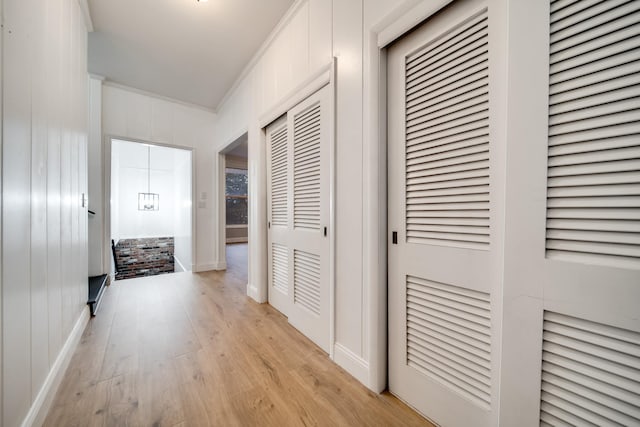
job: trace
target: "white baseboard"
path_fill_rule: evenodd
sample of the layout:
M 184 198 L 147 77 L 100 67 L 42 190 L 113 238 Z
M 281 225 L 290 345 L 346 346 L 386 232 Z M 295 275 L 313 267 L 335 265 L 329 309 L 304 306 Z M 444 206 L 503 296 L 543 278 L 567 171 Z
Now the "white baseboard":
M 247 295 L 254 300 L 259 303 L 266 303 L 268 299 L 261 297 L 261 296 L 259 291 L 257 287 L 252 285 L 248 282 L 246 287 L 247 291 Z
M 369 363 L 339 343 L 334 343 L 334 362 L 340 366 L 364 385 L 369 388 L 371 388 L 369 382 Z
M 193 265 L 193 272 L 202 272 L 216 270 L 214 271 L 222 270 L 226 270 L 227 266 L 226 262 L 220 262 L 216 263 L 204 264 L 199 264 Z
M 82 311 L 65 343 L 52 366 L 26 417 L 22 423 L 22 427 L 41 426 L 44 422 L 59 386 L 90 318 L 89 307 L 87 306 Z
M 175 266 L 177 267 L 176 270 L 178 272 L 183 272 L 187 270 L 185 268 L 178 258 L 174 255 Z M 179 271 L 178 269 L 179 267 Z

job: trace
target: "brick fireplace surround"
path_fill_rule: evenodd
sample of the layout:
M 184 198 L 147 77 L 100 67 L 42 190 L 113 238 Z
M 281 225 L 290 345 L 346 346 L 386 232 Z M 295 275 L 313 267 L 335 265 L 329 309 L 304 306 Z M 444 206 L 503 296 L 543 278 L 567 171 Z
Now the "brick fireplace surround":
M 115 254 L 118 266 L 118 273 L 116 276 L 116 280 L 157 275 L 167 273 L 171 273 L 175 271 L 174 258 L 174 237 L 158 237 L 153 238 L 121 239 L 116 245 L 115 250 Z

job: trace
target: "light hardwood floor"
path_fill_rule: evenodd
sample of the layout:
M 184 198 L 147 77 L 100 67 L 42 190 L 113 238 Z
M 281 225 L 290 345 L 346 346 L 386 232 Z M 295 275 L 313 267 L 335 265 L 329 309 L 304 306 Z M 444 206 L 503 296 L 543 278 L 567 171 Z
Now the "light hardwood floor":
M 246 245 L 231 245 L 228 249 L 229 266 L 227 272 L 179 273 L 114 282 L 107 290 L 98 315 L 87 326 L 45 422 L 46 426 L 261 426 L 422 426 L 430 424 L 394 397 L 386 393 L 378 395 L 369 391 L 330 360 L 327 355 L 287 323 L 287 319 L 267 304 L 258 304 L 246 297 Z

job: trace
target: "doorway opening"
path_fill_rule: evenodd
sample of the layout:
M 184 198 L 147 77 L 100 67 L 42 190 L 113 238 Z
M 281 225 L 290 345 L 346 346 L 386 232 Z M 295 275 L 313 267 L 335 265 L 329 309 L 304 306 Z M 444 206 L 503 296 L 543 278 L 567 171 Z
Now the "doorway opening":
M 224 221 L 224 231 L 225 253 L 227 268 L 243 277 L 247 276 L 248 266 L 247 262 L 248 256 L 248 209 L 249 205 L 248 192 L 248 134 L 246 132 L 221 151 L 224 168 L 224 191 L 220 193 L 224 195 L 224 213 L 222 217 Z
M 192 205 L 193 193 L 192 154 L 190 150 L 119 139 L 111 139 L 111 193 L 110 202 L 112 265 L 112 276 L 117 280 L 192 270 L 192 230 L 193 218 Z

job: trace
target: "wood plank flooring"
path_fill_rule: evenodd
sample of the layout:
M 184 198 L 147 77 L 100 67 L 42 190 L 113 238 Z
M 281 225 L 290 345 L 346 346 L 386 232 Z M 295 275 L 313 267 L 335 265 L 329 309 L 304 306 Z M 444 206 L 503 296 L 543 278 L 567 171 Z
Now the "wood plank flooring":
M 107 288 L 98 316 L 90 320 L 45 422 L 46 426 L 270 426 L 431 426 L 428 422 L 388 393 L 378 395 L 369 391 L 329 359 L 320 349 L 287 323 L 287 319 L 269 305 L 255 303 L 246 296 L 246 245 L 229 245 L 228 250 L 228 268 L 227 272 L 181 273 L 118 281 Z

